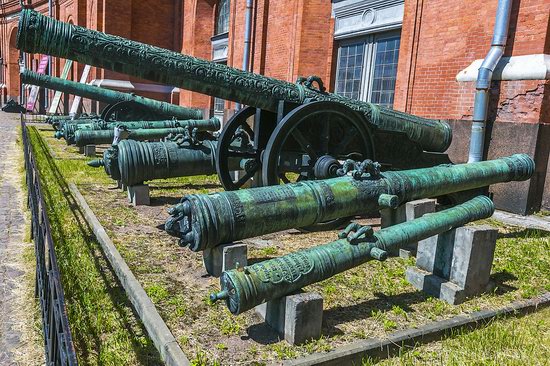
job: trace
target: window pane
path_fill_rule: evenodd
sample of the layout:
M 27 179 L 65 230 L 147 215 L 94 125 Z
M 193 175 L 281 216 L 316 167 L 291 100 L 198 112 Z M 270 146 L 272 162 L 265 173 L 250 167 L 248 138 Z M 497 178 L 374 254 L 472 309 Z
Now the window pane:
M 383 39 L 375 41 L 376 47 L 376 51 L 373 76 L 371 97 L 370 101 L 388 107 L 392 107 L 393 103 L 399 50 L 400 40 L 400 36 Z
M 229 10 L 230 0 L 220 0 L 218 4 L 217 12 L 216 27 L 215 33 L 216 35 L 228 32 L 229 28 Z
M 339 47 L 338 60 L 338 68 L 337 73 L 336 88 L 335 92 L 340 95 L 359 100 L 361 87 L 361 81 L 363 70 L 363 66 L 365 54 L 365 43 L 358 43 L 356 44 L 346 45 Z
M 214 97 L 214 101 L 213 106 L 214 112 L 223 113 L 225 109 L 225 100 L 220 98 Z M 226 65 L 226 62 L 220 62 L 220 64 L 225 65 Z
M 224 112 L 225 100 L 220 98 L 214 98 L 214 111 L 217 112 Z

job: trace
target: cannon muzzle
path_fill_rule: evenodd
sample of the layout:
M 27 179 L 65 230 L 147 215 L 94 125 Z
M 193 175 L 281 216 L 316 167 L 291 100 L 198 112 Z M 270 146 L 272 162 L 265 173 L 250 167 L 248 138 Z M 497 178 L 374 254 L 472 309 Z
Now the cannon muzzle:
M 25 70 L 21 75 L 21 81 L 26 84 L 30 84 L 45 87 L 45 88 L 59 91 L 106 103 L 113 104 L 121 102 L 131 102 L 154 112 L 158 114 L 167 118 L 172 117 L 182 119 L 199 119 L 203 118 L 203 114 L 201 110 L 197 109 L 188 108 L 139 96 L 134 94 L 125 93 L 67 80 L 33 72 L 29 70 Z
M 96 159 L 89 161 L 87 164 L 88 166 L 96 168 L 102 167 L 106 166 L 105 165 L 104 159 Z
M 443 152 L 449 147 L 452 137 L 450 126 L 444 121 L 421 118 L 368 103 L 325 92 L 322 82 L 315 78 L 301 79 L 295 84 L 248 72 L 217 63 L 181 54 L 168 50 L 58 21 L 29 9 L 24 9 L 21 13 L 17 37 L 17 47 L 26 52 L 41 53 L 74 60 L 86 64 L 217 97 L 277 113 L 280 102 L 299 105 L 315 101 L 330 101 L 340 103 L 364 116 L 366 122 L 374 131 L 374 138 L 382 138 L 389 133 L 402 133 L 425 150 L 433 152 Z M 320 85 L 317 89 L 313 87 L 315 81 Z
M 437 197 L 488 186 L 495 183 L 528 180 L 534 172 L 534 161 L 526 154 L 517 154 L 505 158 L 469 164 L 439 166 L 430 168 L 399 171 L 391 171 L 380 173 L 372 162 L 362 166 L 370 172 L 365 173 L 355 170 L 352 174 L 337 178 L 217 193 L 184 196 L 165 225 L 166 232 L 179 238 L 180 245 L 187 246 L 194 252 L 214 247 L 220 244 L 294 228 L 305 227 L 328 221 L 362 214 L 375 213 L 381 208 L 397 206 L 416 199 Z
M 487 196 L 478 196 L 464 203 L 437 213 L 426 214 L 420 218 L 374 232 L 368 227 L 361 227 L 353 224 L 341 234 L 342 239 L 323 245 L 317 246 L 251 265 L 243 269 L 224 271 L 220 278 L 221 291 L 210 296 L 211 301 L 224 300 L 232 314 L 237 315 L 265 302 L 290 294 L 306 286 L 322 281 L 373 259 L 386 260 L 388 252 L 412 242 L 422 240 L 474 221 L 490 217 L 494 212 L 494 205 Z

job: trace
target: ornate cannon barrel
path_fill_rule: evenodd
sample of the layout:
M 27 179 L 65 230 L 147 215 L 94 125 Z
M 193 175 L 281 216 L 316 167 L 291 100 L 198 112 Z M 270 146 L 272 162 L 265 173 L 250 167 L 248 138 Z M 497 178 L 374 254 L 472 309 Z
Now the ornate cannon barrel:
M 144 143 L 131 140 L 122 140 L 114 147 L 105 151 L 103 159 L 90 161 L 88 165 L 95 167 L 104 166 L 106 173 L 116 180 L 120 181 L 125 185 L 130 186 L 150 180 L 199 175 L 211 175 L 216 173 L 215 164 L 215 152 L 217 145 L 217 141 L 206 140 L 199 142 L 184 141 L 179 143 L 173 141 Z M 240 161 L 235 158 L 232 162 L 232 168 L 238 167 Z
M 172 117 L 182 119 L 202 119 L 203 115 L 202 111 L 197 109 L 187 108 L 172 104 L 151 99 L 128 93 L 125 93 L 76 82 L 33 72 L 29 70 L 25 70 L 21 75 L 21 81 L 26 84 L 30 84 L 40 86 L 51 89 L 111 104 L 122 102 L 131 102 L 154 112 L 167 118 Z
M 68 120 L 54 121 L 53 124 L 56 131 L 53 136 L 58 139 L 64 138 L 66 139 L 68 138 L 65 136 L 74 135 L 74 131 L 78 130 L 80 125 L 85 129 L 89 129 L 93 125 L 99 125 L 105 122 L 99 118 L 83 118 L 76 120 Z M 67 128 L 69 131 L 65 132 Z
M 77 130 L 74 135 L 75 145 L 79 147 L 89 145 L 111 144 L 114 140 L 115 134 L 115 130 Z M 144 129 L 134 129 L 128 130 L 128 133 L 125 139 L 139 141 L 154 140 L 164 138 L 171 134 L 175 135 L 184 134 L 189 130 L 184 127 L 178 127 L 176 128 Z
M 116 126 L 121 126 L 129 130 L 138 129 L 159 129 L 185 127 L 191 129 L 196 129 L 199 131 L 215 131 L 219 129 L 222 123 L 216 118 L 214 117 L 207 120 L 175 120 L 153 121 L 137 121 L 115 122 L 107 122 L 99 120 L 88 124 L 84 123 L 66 123 L 64 126 L 62 131 L 57 131 L 54 136 L 58 138 L 64 137 L 68 144 L 76 144 L 75 132 L 79 130 L 113 130 Z
M 63 118 L 59 118 L 57 119 L 53 116 L 47 117 L 46 122 L 52 125 L 56 131 L 62 131 L 66 124 L 88 124 L 93 122 L 97 122 L 102 121 L 100 117 L 96 115 L 83 115 L 76 119 L 72 119 L 67 116 L 62 116 Z
M 276 113 L 281 101 L 299 105 L 312 101 L 323 101 L 339 103 L 364 116 L 375 133 L 375 137 L 380 133 L 402 133 L 428 151 L 443 152 L 449 147 L 452 137 L 450 126 L 443 121 L 421 118 L 395 111 L 368 103 L 325 92 L 320 81 L 318 90 L 311 86 L 317 79 L 300 80 L 300 84 L 294 84 L 237 69 L 156 47 L 57 21 L 26 8 L 21 13 L 17 37 L 17 47 L 25 52 L 40 53 L 61 57 L 150 80 L 221 98 L 238 102 Z
M 431 198 L 488 186 L 496 183 L 529 179 L 534 171 L 534 162 L 527 154 L 517 154 L 505 158 L 470 164 L 440 166 L 429 168 L 379 173 L 374 163 L 363 165 L 371 172 L 366 174 L 356 170 L 352 176 L 266 187 L 239 190 L 239 191 L 184 196 L 181 202 L 170 210 L 171 217 L 167 221 L 165 227 L 167 232 L 180 238 L 180 245 L 189 246 L 191 250 L 197 251 L 214 247 L 220 244 L 294 228 L 306 227 L 314 224 L 361 214 L 377 212 L 381 207 L 396 207 L 402 203 L 421 198 Z
M 314 247 L 248 266 L 241 270 L 231 270 L 223 272 L 220 278 L 221 292 L 211 295 L 211 301 L 224 300 L 232 314 L 239 314 L 265 302 L 284 296 L 304 287 L 327 279 L 337 274 L 358 266 L 372 259 L 383 260 L 387 258 L 387 252 L 395 248 L 439 234 L 473 221 L 490 217 L 494 211 L 494 206 L 491 200 L 484 196 L 478 196 L 466 202 L 440 212 L 425 215 L 417 219 L 383 229 L 375 233 L 368 227 L 349 227 L 340 235 L 341 239 L 327 244 Z M 355 233 L 348 235 L 351 228 Z

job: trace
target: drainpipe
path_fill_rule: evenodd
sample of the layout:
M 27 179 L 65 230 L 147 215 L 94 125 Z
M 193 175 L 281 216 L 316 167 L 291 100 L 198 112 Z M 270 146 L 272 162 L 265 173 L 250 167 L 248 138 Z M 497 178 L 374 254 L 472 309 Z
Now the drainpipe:
M 505 49 L 508 32 L 512 0 L 499 0 L 498 2 L 493 37 L 491 47 L 488 53 L 479 69 L 476 84 L 476 91 L 474 103 L 473 121 L 468 162 L 478 162 L 483 160 L 485 134 L 489 97 L 489 92 L 491 84 L 493 72 L 501 58 Z
M 48 56 L 48 61 L 47 70 L 46 74 L 51 76 L 52 74 L 52 56 Z M 49 94 L 48 93 L 48 89 L 44 88 L 44 103 L 45 109 L 49 107 L 49 102 L 48 98 Z M 53 17 L 53 0 L 48 0 L 48 13 L 49 17 Z
M 250 51 L 252 20 L 253 0 L 246 0 L 245 22 L 244 45 L 243 58 L 242 69 L 245 71 L 249 71 L 249 67 Z M 241 109 L 241 103 L 237 103 L 236 108 L 237 110 Z

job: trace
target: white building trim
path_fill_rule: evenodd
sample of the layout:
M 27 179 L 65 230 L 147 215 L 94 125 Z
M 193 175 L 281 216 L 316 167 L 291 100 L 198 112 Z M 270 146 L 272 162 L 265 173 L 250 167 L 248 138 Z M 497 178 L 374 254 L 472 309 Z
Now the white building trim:
M 338 40 L 352 37 L 401 28 L 403 19 L 404 9 L 404 0 L 346 0 L 344 1 L 333 2 L 332 9 L 333 15 L 335 19 L 335 27 L 334 38 Z

